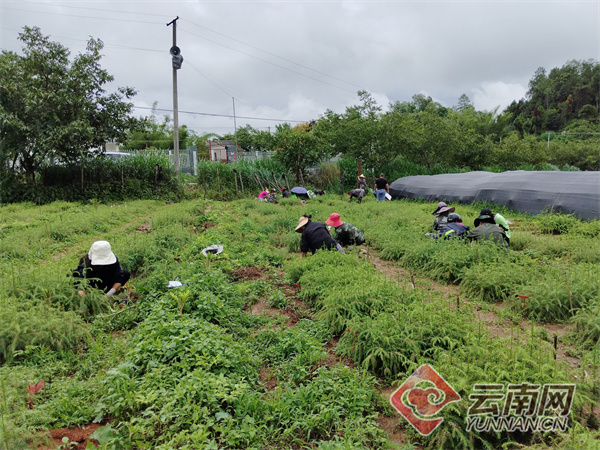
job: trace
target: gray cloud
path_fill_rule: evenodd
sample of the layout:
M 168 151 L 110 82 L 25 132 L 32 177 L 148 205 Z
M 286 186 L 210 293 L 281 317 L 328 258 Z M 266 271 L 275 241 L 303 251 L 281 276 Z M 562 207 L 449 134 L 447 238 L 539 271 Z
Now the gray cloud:
M 202 134 L 211 130 L 220 134 L 233 131 L 233 118 L 214 115 L 232 115 L 234 98 L 238 127 L 249 124 L 257 128 L 274 130 L 277 121 L 314 120 L 328 109 L 339 112 L 359 101 L 356 92 L 360 89 L 370 90 L 384 109 L 389 102 L 410 101 L 414 94 L 425 93 L 446 106 L 454 106 L 461 94 L 468 94 L 477 109 L 488 110 L 501 109 L 524 96 L 529 81 L 539 66 L 550 70 L 574 59 L 599 59 L 599 3 L 595 1 L 368 1 L 329 1 L 111 2 L 61 2 L 52 0 L 37 2 L 4 0 L 0 5 L 0 46 L 5 50 L 21 51 L 17 35 L 24 25 L 40 27 L 43 33 L 71 49 L 74 54 L 83 51 L 89 35 L 105 41 L 103 67 L 116 77 L 115 86 L 134 86 L 139 92 L 135 105 L 149 107 L 156 101 L 159 108 L 172 109 L 172 71 L 168 51 L 172 41 L 172 28 L 165 25 L 177 16 L 177 42 L 184 57 L 183 67 L 178 73 L 179 110 L 198 114 L 180 113 L 179 122 Z M 147 115 L 150 111 L 139 109 L 135 115 Z M 249 120 L 243 116 L 279 120 Z

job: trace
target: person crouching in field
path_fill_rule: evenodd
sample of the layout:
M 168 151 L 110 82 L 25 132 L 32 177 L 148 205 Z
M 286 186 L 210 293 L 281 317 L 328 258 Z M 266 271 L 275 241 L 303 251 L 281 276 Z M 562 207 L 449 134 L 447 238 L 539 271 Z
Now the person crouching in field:
M 80 279 L 89 279 L 89 285 L 106 293 L 106 296 L 111 296 L 117 293 L 122 286 L 130 279 L 130 273 L 126 270 L 122 269 L 119 263 L 118 259 L 112 251 L 109 242 L 105 241 L 96 241 L 92 245 L 88 253 L 80 259 L 78 267 L 73 273 L 74 277 Z M 84 291 L 80 289 L 78 291 L 79 295 L 85 295 Z M 75 285 L 79 285 L 78 280 Z
M 349 200 L 351 203 L 353 198 L 357 198 L 359 204 L 360 203 L 361 203 L 363 198 L 365 195 L 365 190 L 360 188 L 359 188 L 349 191 L 348 193 L 350 197 Z
M 432 214 L 436 217 L 434 218 L 433 227 L 434 231 L 439 232 L 442 227 L 448 223 L 448 218 L 449 214 L 455 211 L 455 207 L 448 207 L 445 202 L 439 202 L 436 210 Z
M 439 238 L 448 239 L 452 239 L 457 238 L 464 239 L 468 234 L 470 227 L 462 223 L 462 219 L 460 215 L 456 213 L 452 213 L 448 215 L 448 219 L 447 223 L 440 228 L 438 236 Z
M 301 248 L 302 256 L 305 257 L 309 250 L 313 254 L 319 249 L 338 250 L 345 253 L 337 241 L 333 239 L 324 224 L 320 222 L 311 222 L 311 216 L 304 215 L 300 219 L 295 231 L 302 234 L 301 239 Z
M 483 208 L 480 213 L 480 216 L 487 215 L 493 217 L 495 223 L 503 229 L 505 233 L 505 237 L 506 241 L 510 243 L 510 239 L 511 235 L 509 226 L 512 222 L 506 220 L 503 216 L 498 213 L 492 213 L 490 208 Z
M 467 237 L 470 241 L 485 240 L 490 239 L 499 245 L 503 245 L 505 248 L 509 248 L 509 243 L 503 229 L 494 222 L 494 217 L 486 214 L 479 214 L 481 215 L 474 220 L 475 229 L 470 232 Z
M 335 234 L 334 238 L 343 246 L 358 245 L 362 245 L 365 241 L 364 235 L 358 228 L 351 224 L 346 222 L 342 222 L 339 214 L 334 213 L 324 222 L 328 225 L 335 228 Z

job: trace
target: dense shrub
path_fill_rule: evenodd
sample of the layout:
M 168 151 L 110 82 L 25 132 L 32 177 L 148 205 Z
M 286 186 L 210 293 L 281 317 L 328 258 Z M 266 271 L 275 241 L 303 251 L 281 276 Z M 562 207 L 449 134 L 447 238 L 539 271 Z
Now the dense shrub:
M 136 199 L 159 198 L 173 200 L 181 197 L 182 189 L 166 153 L 137 153 L 129 157 L 117 159 L 98 158 L 87 158 L 78 163 L 63 165 L 45 165 L 41 167 L 33 183 L 13 175 L 2 181 L 2 188 L 0 202 L 15 202 L 30 201 L 40 204 L 44 204 L 58 200 L 73 201 L 83 201 L 95 199 L 101 202 L 121 201 L 127 199 Z

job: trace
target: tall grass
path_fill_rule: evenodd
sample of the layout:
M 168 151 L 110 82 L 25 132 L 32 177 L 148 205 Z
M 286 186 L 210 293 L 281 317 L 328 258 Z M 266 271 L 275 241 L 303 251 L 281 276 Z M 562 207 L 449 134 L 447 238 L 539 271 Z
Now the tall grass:
M 157 198 L 173 200 L 181 197 L 182 189 L 166 153 L 165 152 L 134 152 L 130 157 L 117 159 L 101 158 L 84 158 L 80 162 L 67 165 L 45 165 L 40 168 L 34 182 L 27 182 L 22 178 L 11 177 L 12 184 L 0 192 L 0 203 L 7 203 L 28 201 L 43 204 L 58 200 L 71 201 L 82 201 L 96 199 L 102 203 L 134 199 Z

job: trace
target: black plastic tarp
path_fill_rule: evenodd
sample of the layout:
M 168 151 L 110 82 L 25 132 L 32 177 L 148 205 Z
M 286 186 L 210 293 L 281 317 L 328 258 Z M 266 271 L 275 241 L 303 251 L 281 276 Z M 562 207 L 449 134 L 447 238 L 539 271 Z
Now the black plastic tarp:
M 403 198 L 422 199 L 433 201 L 457 202 L 467 204 L 479 201 L 492 202 L 518 211 L 535 214 L 545 211 L 552 211 L 572 214 L 585 219 L 600 219 L 600 172 L 540 171 L 513 171 L 498 173 L 477 171 L 465 173 L 411 176 L 398 179 L 390 184 L 389 191 L 393 199 Z

